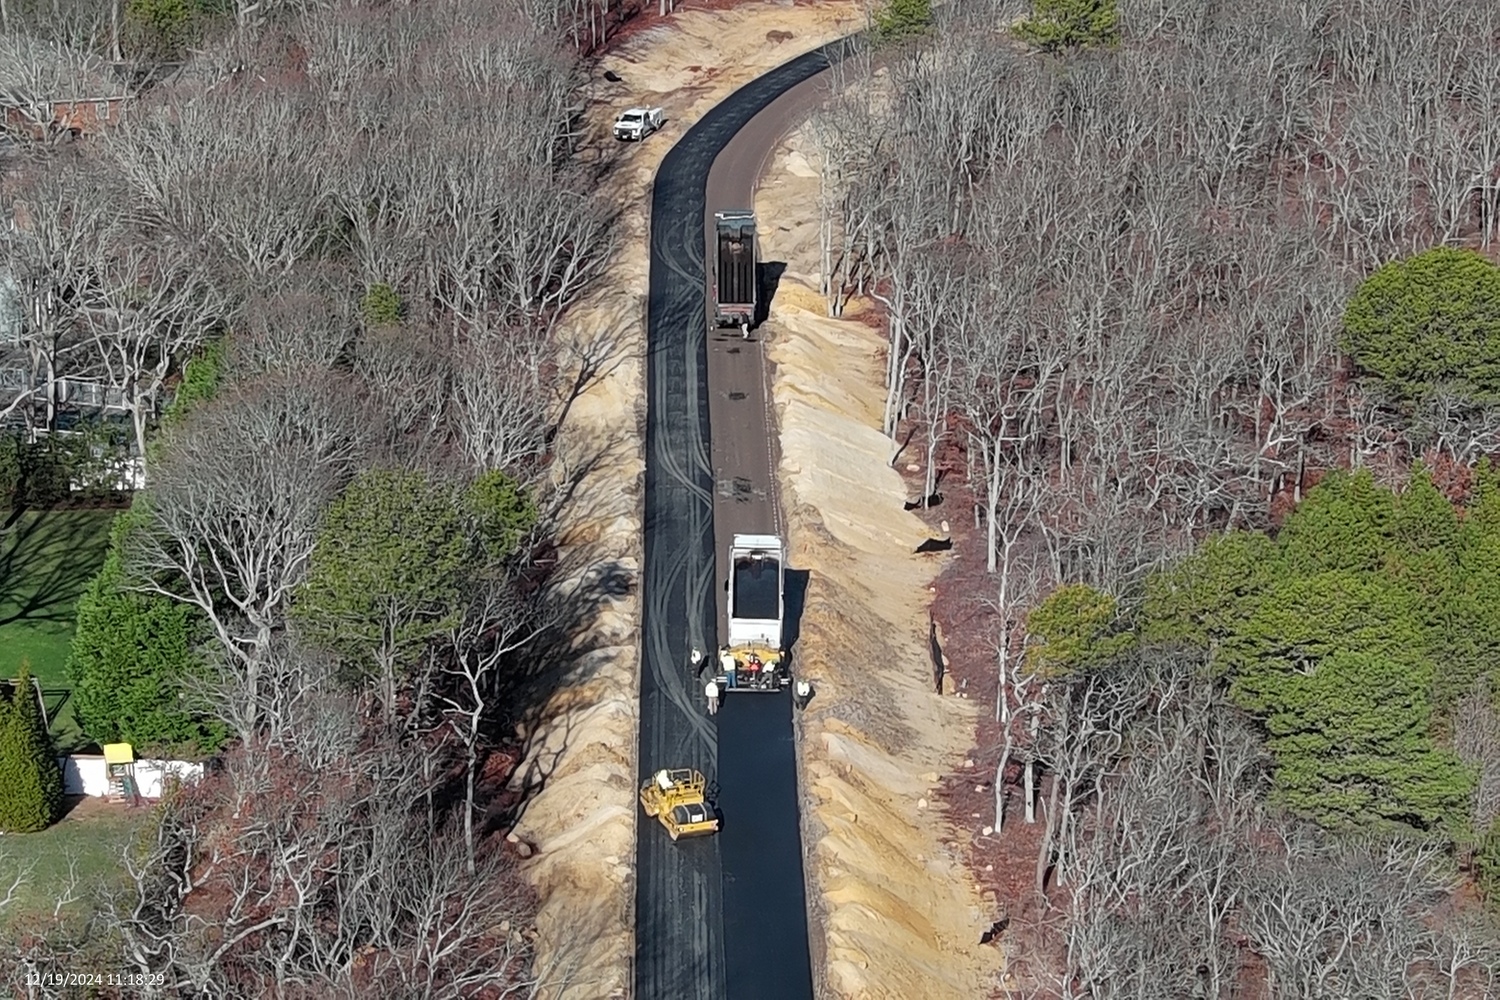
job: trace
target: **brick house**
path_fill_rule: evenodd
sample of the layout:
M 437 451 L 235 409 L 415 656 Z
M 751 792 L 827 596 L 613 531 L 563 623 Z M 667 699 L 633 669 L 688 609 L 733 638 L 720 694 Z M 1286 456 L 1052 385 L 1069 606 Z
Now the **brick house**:
M 95 133 L 104 126 L 118 124 L 123 114 L 130 95 L 43 101 L 26 105 L 0 96 L 0 106 L 4 112 L 4 126 L 6 131 L 13 135 L 39 141 L 64 135 L 75 137 Z

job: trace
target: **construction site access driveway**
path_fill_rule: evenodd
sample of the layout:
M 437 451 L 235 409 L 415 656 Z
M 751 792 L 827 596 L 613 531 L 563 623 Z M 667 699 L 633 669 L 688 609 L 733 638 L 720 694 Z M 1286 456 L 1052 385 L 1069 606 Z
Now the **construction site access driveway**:
M 667 154 L 657 175 L 652 197 L 647 377 L 648 392 L 639 768 L 641 782 L 661 767 L 697 768 L 707 776 L 725 819 L 719 836 L 672 843 L 657 823 L 640 823 L 637 850 L 635 997 L 639 1000 L 799 998 L 813 996 L 790 700 L 786 694 L 736 693 L 713 719 L 706 714 L 702 681 L 689 661 L 692 647 L 706 651 L 708 663 L 725 629 L 720 601 L 730 534 L 782 531 L 775 484 L 775 425 L 769 410 L 765 360 L 758 334 L 741 341 L 738 331 L 710 331 L 705 262 L 713 211 L 751 208 L 755 182 L 776 141 L 819 99 L 821 73 L 842 56 L 847 42 L 836 42 L 793 60 L 743 87 L 711 111 Z

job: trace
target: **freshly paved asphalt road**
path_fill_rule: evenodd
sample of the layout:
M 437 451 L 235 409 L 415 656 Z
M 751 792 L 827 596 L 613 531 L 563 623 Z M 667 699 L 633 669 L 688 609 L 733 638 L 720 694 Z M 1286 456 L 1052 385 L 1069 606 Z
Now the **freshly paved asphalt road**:
M 711 720 L 705 713 L 702 685 L 690 665 L 689 650 L 717 648 L 727 538 L 735 531 L 780 531 L 767 394 L 768 379 L 757 333 L 746 344 L 729 331 L 707 334 L 706 237 L 714 210 L 751 207 L 752 187 L 776 139 L 817 101 L 816 76 L 844 51 L 842 41 L 800 57 L 742 88 L 704 117 L 665 157 L 653 189 L 648 320 L 648 392 L 643 639 L 639 764 L 641 781 L 662 767 L 694 767 L 706 774 L 723 813 L 720 835 L 672 844 L 659 824 L 641 817 L 637 850 L 635 997 L 639 1000 L 714 998 L 789 1000 L 812 996 L 790 704 L 787 694 L 738 694 Z

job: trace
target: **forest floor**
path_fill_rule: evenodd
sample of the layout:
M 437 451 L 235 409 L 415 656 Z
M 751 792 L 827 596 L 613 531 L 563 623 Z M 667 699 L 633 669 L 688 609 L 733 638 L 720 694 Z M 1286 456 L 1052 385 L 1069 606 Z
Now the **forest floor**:
M 995 585 L 985 566 L 986 539 L 970 517 L 971 501 L 960 486 L 947 491 L 942 504 L 926 515 L 929 521 L 949 517 L 953 526 L 951 556 L 936 582 L 932 611 L 942 643 L 947 686 L 978 707 L 966 759 L 975 765 L 944 774 L 937 796 L 962 830 L 968 868 L 1007 925 L 992 945 L 1002 953 L 1007 972 L 998 984 L 1028 994 L 1050 965 L 1049 944 L 1036 884 L 1036 863 L 1045 827 L 1039 812 L 1036 823 L 1025 824 L 1018 763 L 1002 779 L 1005 820 L 1003 831 L 995 829 L 995 762 L 1002 747 L 1003 731 L 995 716 L 998 681 L 995 654 L 997 620 L 992 607 Z M 908 487 L 914 497 L 921 494 L 922 476 L 907 472 Z
M 565 586 L 623 574 L 633 582 L 624 594 L 612 592 L 579 634 L 586 636 L 551 698 L 523 734 L 529 750 L 512 780 L 515 785 L 540 785 L 513 831 L 537 852 L 522 868 L 540 897 L 536 939 L 540 972 L 553 986 L 544 994 L 557 1000 L 595 1000 L 628 995 L 634 947 L 633 914 L 639 645 L 639 573 L 641 565 L 645 397 L 644 369 L 650 188 L 661 159 L 690 126 L 732 91 L 776 66 L 861 26 L 864 12 L 853 0 L 817 4 L 755 3 L 724 7 L 721 2 L 684 7 L 668 17 L 626 27 L 593 66 L 589 117 L 604 189 L 623 213 L 617 228 L 619 251 L 605 278 L 567 316 L 561 331 L 563 371 L 577 372 L 585 356 L 598 371 L 570 408 L 555 447 L 559 480 L 578 484 L 560 533 L 559 576 Z M 668 120 L 663 130 L 640 144 L 616 144 L 608 132 L 617 111 L 632 104 L 662 105 Z
M 789 566 L 811 573 L 792 662 L 797 676 L 814 684 L 814 699 L 797 720 L 803 826 L 818 994 L 845 997 L 984 996 L 1000 980 L 1002 955 L 978 942 L 997 914 L 966 865 L 972 822 L 955 816 L 938 801 L 940 775 L 961 772 L 976 723 L 976 701 L 937 692 L 928 638 L 928 610 L 934 582 L 948 557 L 914 551 L 936 533 L 902 505 L 913 492 L 890 463 L 891 443 L 881 434 L 884 336 L 863 303 L 853 302 L 842 319 L 829 319 L 819 292 L 817 178 L 813 140 L 800 128 L 777 150 L 755 198 L 765 262 L 786 262 L 764 330 L 775 367 L 773 390 L 782 447 L 780 477 L 789 533 Z

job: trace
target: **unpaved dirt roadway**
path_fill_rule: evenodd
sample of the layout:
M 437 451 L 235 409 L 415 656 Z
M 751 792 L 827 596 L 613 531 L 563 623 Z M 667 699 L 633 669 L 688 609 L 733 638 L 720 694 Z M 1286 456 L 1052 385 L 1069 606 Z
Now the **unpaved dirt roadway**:
M 996 916 L 981 897 L 962 860 L 963 833 L 934 804 L 938 775 L 961 769 L 977 706 L 967 700 L 935 694 L 926 637 L 926 607 L 940 557 L 912 553 L 930 530 L 902 506 L 907 497 L 900 475 L 889 466 L 890 443 L 879 431 L 884 396 L 881 334 L 859 321 L 858 302 L 839 320 L 828 319 L 819 288 L 816 145 L 799 129 L 772 158 L 755 199 L 765 261 L 786 263 L 766 326 L 781 447 L 780 479 L 791 547 L 789 565 L 811 571 L 795 654 L 797 675 L 814 682 L 815 700 L 798 718 L 808 890 L 815 916 L 813 950 L 821 995 L 852 998 L 977 998 L 989 995 L 1002 971 L 999 952 L 977 941 Z
M 623 212 L 619 233 L 620 250 L 607 278 L 566 317 L 561 329 L 564 368 L 576 369 L 578 353 L 595 343 L 607 343 L 600 376 L 573 405 L 556 443 L 560 475 L 587 467 L 561 535 L 560 576 L 577 581 L 609 570 L 637 577 L 642 565 L 642 486 L 644 470 L 644 373 L 648 206 L 651 182 L 664 154 L 700 116 L 739 86 L 794 57 L 855 29 L 863 22 L 863 9 L 851 1 L 813 5 L 746 4 L 727 11 L 680 11 L 666 24 L 633 36 L 598 65 L 589 119 L 598 132 L 600 154 L 619 162 L 603 183 Z M 551 985 L 546 997 L 588 1000 L 629 995 L 634 947 L 633 904 L 638 807 L 635 798 L 640 626 L 639 588 L 610 600 L 582 645 L 577 659 L 561 668 L 567 676 L 531 734 L 531 753 L 518 769 L 515 781 L 546 779 L 516 827 L 516 833 L 539 850 L 523 869 L 540 896 L 536 943 L 540 969 Z M 618 109 L 638 102 L 666 108 L 667 127 L 640 145 L 615 144 L 606 131 Z M 792 38 L 773 43 L 766 34 L 790 30 Z M 606 83 L 603 72 L 617 73 L 622 83 Z

